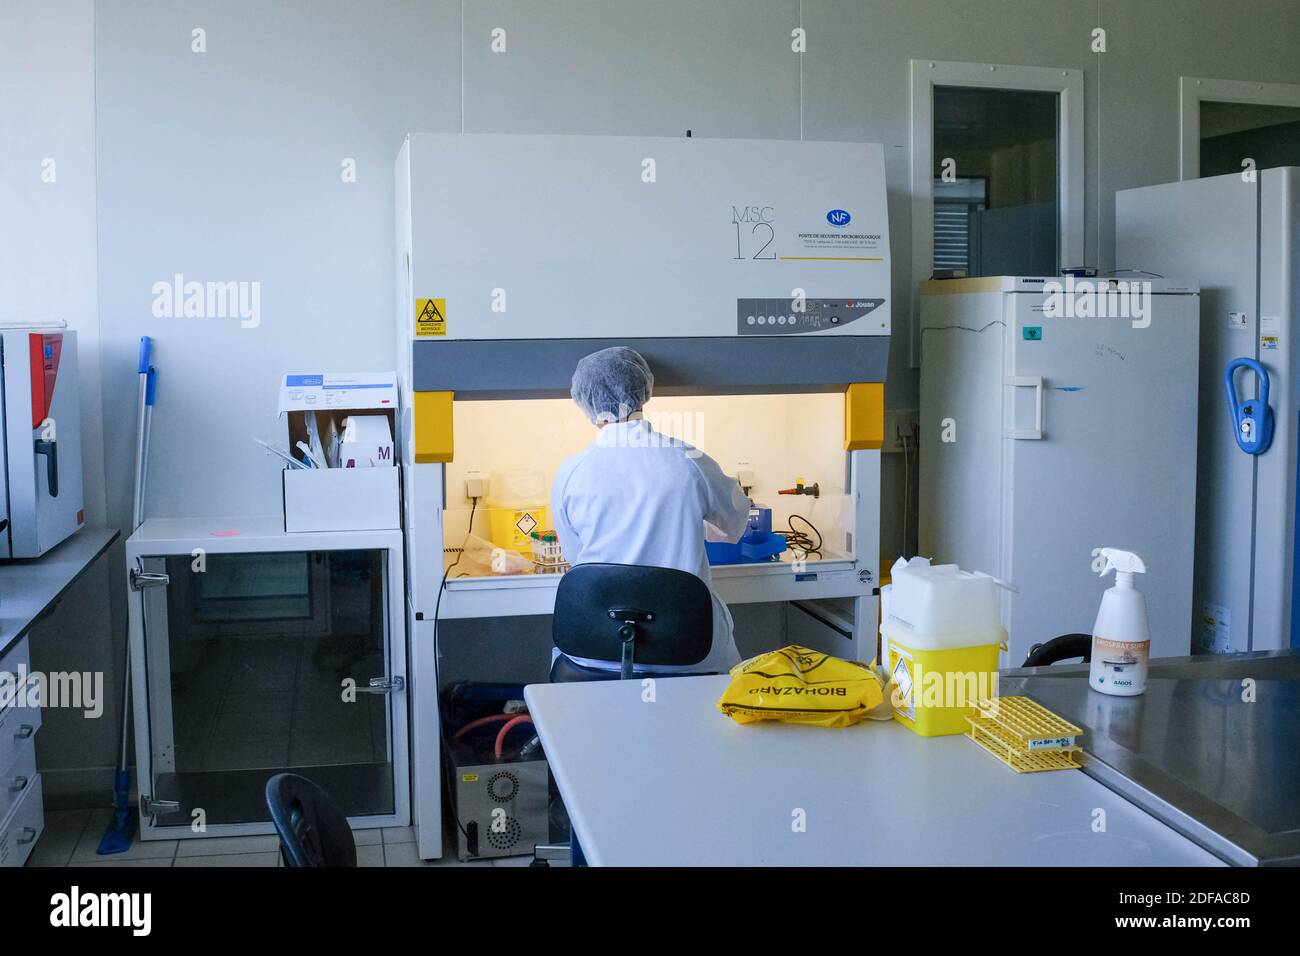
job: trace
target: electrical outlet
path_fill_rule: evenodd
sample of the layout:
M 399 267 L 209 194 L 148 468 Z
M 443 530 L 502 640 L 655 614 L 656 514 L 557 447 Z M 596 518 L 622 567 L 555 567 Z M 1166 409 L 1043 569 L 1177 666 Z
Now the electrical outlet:
M 885 414 L 885 432 L 882 451 L 893 453 L 907 451 L 913 452 L 917 450 L 917 439 L 919 435 L 919 414 L 917 409 L 886 409 Z
M 479 472 L 471 471 L 466 473 L 465 480 L 465 494 L 467 499 L 482 498 L 486 497 L 488 482 Z

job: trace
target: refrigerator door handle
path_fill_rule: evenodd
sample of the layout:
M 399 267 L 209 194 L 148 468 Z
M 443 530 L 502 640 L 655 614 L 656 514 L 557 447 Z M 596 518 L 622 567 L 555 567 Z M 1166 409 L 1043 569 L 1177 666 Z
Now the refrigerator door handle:
M 1035 422 L 1033 428 L 1008 427 L 1004 429 L 1004 437 L 1021 440 L 1041 440 L 1043 436 L 1043 393 L 1044 385 L 1042 376 L 1018 375 L 1018 376 L 1004 376 L 1004 385 L 1012 387 L 1031 387 L 1035 389 Z

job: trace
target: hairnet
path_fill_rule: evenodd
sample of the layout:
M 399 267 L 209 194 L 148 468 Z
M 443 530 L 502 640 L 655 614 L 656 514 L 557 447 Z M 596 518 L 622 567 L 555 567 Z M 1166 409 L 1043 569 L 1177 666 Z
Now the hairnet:
M 635 350 L 624 347 L 610 347 L 580 358 L 573 375 L 571 389 L 572 398 L 594 424 L 623 420 L 642 408 L 651 398 L 653 387 L 653 375 L 645 359 Z

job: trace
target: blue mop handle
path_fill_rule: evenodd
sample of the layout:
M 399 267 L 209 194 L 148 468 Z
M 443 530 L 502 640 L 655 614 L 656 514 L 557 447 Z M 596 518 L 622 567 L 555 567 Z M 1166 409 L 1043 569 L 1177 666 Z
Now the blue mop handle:
M 142 336 L 140 340 L 140 346 L 138 364 L 138 374 L 144 375 L 149 372 L 150 355 L 152 345 L 150 336 Z

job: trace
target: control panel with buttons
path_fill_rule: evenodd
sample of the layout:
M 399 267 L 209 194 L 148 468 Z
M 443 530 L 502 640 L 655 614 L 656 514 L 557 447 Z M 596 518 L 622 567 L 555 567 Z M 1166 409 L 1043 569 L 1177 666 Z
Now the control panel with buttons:
M 739 335 L 766 335 L 807 333 L 834 330 L 864 317 L 882 305 L 884 298 L 838 299 L 806 299 L 801 302 L 790 298 L 776 299 L 743 298 L 737 300 L 737 330 Z

